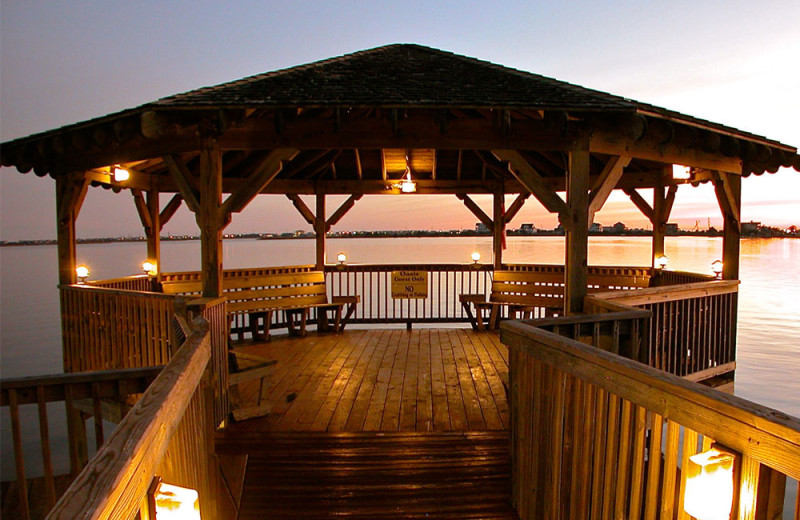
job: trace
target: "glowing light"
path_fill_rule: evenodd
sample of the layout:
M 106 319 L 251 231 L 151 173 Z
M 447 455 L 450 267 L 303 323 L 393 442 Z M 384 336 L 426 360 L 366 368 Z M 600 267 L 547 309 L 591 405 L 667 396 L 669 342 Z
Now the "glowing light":
M 407 170 L 405 177 L 400 181 L 399 186 L 401 193 L 411 193 L 416 192 L 416 183 L 412 179 L 410 169 Z
M 476 251 L 471 254 L 471 258 L 473 262 L 473 263 L 477 264 L 480 260 L 481 256 L 479 252 Z
M 673 179 L 686 180 L 691 179 L 691 167 L 677 164 L 673 164 L 672 173 Z
M 141 267 L 143 272 L 149 276 L 153 276 L 157 275 L 158 271 L 156 261 L 147 260 L 143 262 Z
M 118 182 L 127 181 L 130 177 L 130 172 L 126 169 L 116 165 L 113 169 L 114 180 Z
M 79 283 L 84 283 L 88 277 L 90 273 L 89 268 L 85 265 L 80 265 L 76 267 L 76 274 L 79 280 Z
M 156 520 L 201 520 L 199 508 L 199 496 L 197 491 L 192 489 L 181 487 L 161 482 L 157 487 L 154 494 L 155 508 L 155 516 Z
M 687 479 L 684 498 L 684 511 L 699 520 L 729 520 L 732 506 L 734 490 L 733 472 L 734 456 L 713 448 L 705 452 L 690 457 L 687 472 Z
M 720 260 L 715 260 L 711 265 L 711 269 L 714 274 L 718 279 L 720 277 L 723 271 L 723 262 Z
M 662 269 L 662 270 L 667 266 L 669 262 L 669 258 L 665 255 L 662 255 L 657 258 L 655 262 L 658 269 Z
M 346 262 L 347 258 L 346 254 L 344 252 L 340 252 L 337 256 L 337 260 L 339 264 L 343 264 Z

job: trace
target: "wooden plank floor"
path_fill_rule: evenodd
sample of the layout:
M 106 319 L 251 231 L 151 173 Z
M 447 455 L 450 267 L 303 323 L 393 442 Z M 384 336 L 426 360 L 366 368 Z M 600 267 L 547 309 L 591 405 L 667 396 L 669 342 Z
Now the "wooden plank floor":
M 279 431 L 314 432 L 411 432 L 486 431 L 507 430 L 509 421 L 506 388 L 508 377 L 508 355 L 497 334 L 466 329 L 354 330 L 339 334 L 322 335 L 311 333 L 306 338 L 274 338 L 271 342 L 237 347 L 243 352 L 278 361 L 273 376 L 267 380 L 262 390 L 262 398 L 271 404 L 271 413 L 266 417 L 244 421 L 230 426 L 227 433 Z M 258 387 L 254 384 L 241 388 L 244 399 L 255 400 Z
M 238 520 L 275 519 L 331 519 L 335 518 L 366 519 L 515 519 L 510 503 L 510 468 L 508 431 L 468 433 L 448 432 L 371 432 L 349 433 L 309 432 L 254 432 L 218 439 L 217 451 L 222 457 L 247 454 L 247 467 Z

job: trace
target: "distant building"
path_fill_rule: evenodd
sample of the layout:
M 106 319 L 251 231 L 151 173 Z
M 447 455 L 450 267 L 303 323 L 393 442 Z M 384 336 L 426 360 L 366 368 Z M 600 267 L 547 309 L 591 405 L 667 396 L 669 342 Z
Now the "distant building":
M 749 221 L 751 222 L 741 222 L 741 234 L 754 234 L 758 232 L 761 226 L 761 222 Z
M 624 232 L 626 228 L 625 224 L 621 222 L 618 222 L 613 225 L 613 230 L 616 232 L 620 233 Z
M 604 229 L 602 225 L 598 223 L 592 223 L 589 229 L 589 232 L 597 233 L 601 233 Z
M 520 230 L 522 234 L 535 234 L 537 231 L 535 225 L 531 223 L 525 223 L 521 225 Z
M 666 225 L 665 234 L 669 236 L 677 236 L 679 233 L 679 227 L 677 223 L 667 223 Z
M 486 234 L 491 233 L 489 229 L 485 224 L 481 223 L 476 223 L 475 228 L 476 233 L 482 234 Z

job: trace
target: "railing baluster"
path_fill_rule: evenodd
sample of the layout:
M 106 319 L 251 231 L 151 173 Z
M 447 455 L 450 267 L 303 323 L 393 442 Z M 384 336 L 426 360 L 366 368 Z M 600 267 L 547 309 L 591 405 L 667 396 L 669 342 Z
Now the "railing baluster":
M 25 467 L 23 455 L 18 399 L 17 389 L 10 388 L 8 392 L 9 409 L 11 422 L 17 482 L 17 487 L 20 509 L 23 519 L 28 520 L 30 517 L 27 488 L 27 480 L 25 474 Z
M 49 434 L 49 428 L 47 410 L 47 405 L 45 397 L 45 387 L 37 384 L 36 388 L 37 404 L 39 417 L 40 437 L 43 465 L 43 472 L 45 480 L 45 499 L 48 510 L 52 508 L 55 503 L 55 488 Z
M 102 445 L 104 441 L 103 419 L 102 414 L 102 405 L 99 393 L 99 383 L 92 381 L 91 388 L 92 401 L 93 407 L 95 439 L 96 448 L 99 449 Z

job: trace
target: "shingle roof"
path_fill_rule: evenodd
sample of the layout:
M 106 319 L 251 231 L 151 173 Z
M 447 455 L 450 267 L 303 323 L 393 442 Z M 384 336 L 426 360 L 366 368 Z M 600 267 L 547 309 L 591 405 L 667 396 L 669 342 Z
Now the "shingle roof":
M 452 53 L 414 44 L 393 44 L 282 70 L 266 73 L 161 99 L 154 105 L 165 107 L 239 106 L 255 107 L 291 106 L 295 105 L 312 106 L 463 107 L 521 108 L 563 110 L 634 110 L 637 104 L 621 97 L 585 88 L 535 74 Z

